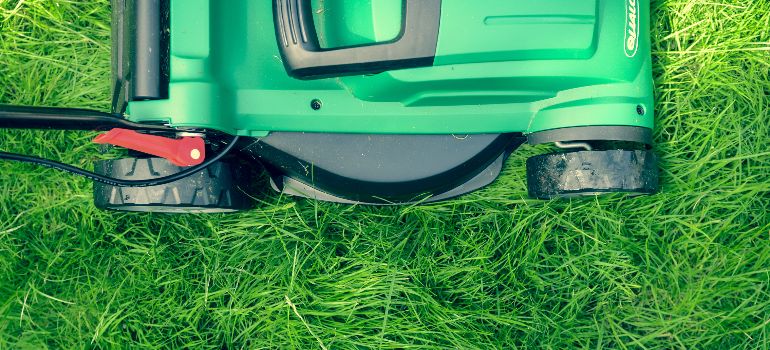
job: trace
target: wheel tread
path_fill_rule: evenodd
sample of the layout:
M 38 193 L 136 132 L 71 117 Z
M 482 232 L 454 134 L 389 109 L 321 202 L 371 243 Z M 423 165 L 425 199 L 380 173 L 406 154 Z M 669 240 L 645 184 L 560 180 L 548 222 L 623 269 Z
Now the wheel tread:
M 530 196 L 543 199 L 572 195 L 619 192 L 650 194 L 657 192 L 658 186 L 657 159 L 652 151 L 632 150 L 610 150 L 608 151 L 584 151 L 548 154 L 531 157 L 527 162 L 527 172 L 529 192 Z
M 193 176 L 166 185 L 140 188 L 116 187 L 98 183 L 94 184 L 94 198 L 96 206 L 104 209 L 127 210 L 131 211 L 184 212 L 187 208 L 190 212 L 205 211 L 228 211 L 250 209 L 253 205 L 253 200 L 243 192 L 238 184 L 247 184 L 253 180 L 249 175 L 250 171 L 241 171 L 232 163 L 219 162 Z M 129 180 L 143 180 L 171 175 L 183 169 L 160 158 L 149 158 L 143 159 L 128 158 L 98 162 L 95 170 L 102 175 Z

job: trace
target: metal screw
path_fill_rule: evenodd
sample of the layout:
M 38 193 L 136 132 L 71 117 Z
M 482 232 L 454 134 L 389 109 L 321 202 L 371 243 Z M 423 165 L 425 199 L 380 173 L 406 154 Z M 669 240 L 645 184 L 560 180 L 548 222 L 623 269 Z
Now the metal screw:
M 641 116 L 645 115 L 646 112 L 644 107 L 641 105 L 637 105 L 636 110 L 637 114 Z
M 321 100 L 317 99 L 313 99 L 315 100 L 312 100 L 310 105 L 313 110 L 319 110 L 322 108 L 322 104 Z

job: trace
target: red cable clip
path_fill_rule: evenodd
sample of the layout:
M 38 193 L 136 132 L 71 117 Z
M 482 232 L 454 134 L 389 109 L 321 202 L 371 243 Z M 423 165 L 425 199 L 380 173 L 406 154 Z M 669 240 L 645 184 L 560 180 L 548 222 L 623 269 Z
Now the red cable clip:
M 167 159 L 173 164 L 181 167 L 194 166 L 203 163 L 205 159 L 205 141 L 199 137 L 184 137 L 180 139 L 174 139 L 158 136 L 143 134 L 130 130 L 117 128 L 96 137 L 93 142 L 99 144 L 109 144 Z

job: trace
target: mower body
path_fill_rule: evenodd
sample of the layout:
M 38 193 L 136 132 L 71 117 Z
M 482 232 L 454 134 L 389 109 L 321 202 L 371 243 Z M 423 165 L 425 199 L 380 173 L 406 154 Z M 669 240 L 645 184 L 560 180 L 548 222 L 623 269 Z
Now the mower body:
M 169 0 L 169 22 L 159 24 L 168 27 L 168 40 L 155 49 L 162 65 L 169 65 L 167 79 L 157 79 L 158 84 L 167 84 L 155 95 L 131 96 L 127 108 L 127 117 L 136 122 L 162 121 L 175 127 L 213 129 L 244 136 L 263 137 L 274 131 L 336 133 L 405 134 L 473 134 L 519 132 L 527 134 L 552 129 L 583 126 L 619 125 L 653 128 L 653 107 L 648 0 L 622 0 L 426 1 L 440 4 L 438 10 L 424 16 L 439 16 L 437 26 L 436 40 L 424 40 L 434 46 L 435 56 L 431 66 L 304 81 L 287 74 L 276 36 L 273 2 L 261 0 Z M 317 36 L 324 47 L 375 46 L 396 39 L 401 33 L 404 8 L 401 0 L 312 1 Z M 141 55 L 149 54 L 149 47 L 137 47 Z M 320 110 L 311 108 L 313 100 L 321 103 Z M 138 70 L 130 72 L 136 77 L 144 73 Z M 159 72 L 152 71 L 145 75 L 158 76 Z M 639 105 L 646 112 L 640 116 Z M 150 12 L 145 16 L 159 16 Z
M 444 199 L 480 188 L 496 179 L 508 154 L 521 144 L 600 139 L 649 143 L 654 116 L 649 29 L 649 0 L 477 0 L 471 1 L 449 0 L 227 0 L 115 0 L 113 4 L 114 111 L 137 123 L 169 125 L 182 131 L 214 130 L 253 138 L 242 149 L 247 158 L 264 165 L 270 172 L 274 188 L 288 193 L 341 202 L 389 203 Z

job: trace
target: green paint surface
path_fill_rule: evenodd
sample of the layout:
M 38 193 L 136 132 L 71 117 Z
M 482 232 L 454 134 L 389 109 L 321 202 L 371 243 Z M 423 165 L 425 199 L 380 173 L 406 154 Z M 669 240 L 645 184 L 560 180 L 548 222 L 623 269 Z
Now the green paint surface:
M 629 58 L 625 52 L 627 8 L 621 0 L 569 0 L 500 2 L 495 0 L 443 1 L 437 54 L 434 67 L 389 71 L 378 74 L 309 81 L 296 80 L 287 76 L 275 40 L 270 1 L 233 0 L 218 2 L 199 0 L 172 0 L 170 99 L 166 100 L 133 102 L 128 108 L 132 121 L 166 120 L 176 127 L 205 128 L 258 137 L 273 131 L 414 134 L 530 132 L 569 127 L 595 125 L 625 125 L 652 128 L 654 117 L 649 35 L 649 0 L 639 1 L 640 21 L 638 54 Z M 400 29 L 402 12 L 399 1 L 373 0 L 349 4 L 340 0 L 313 1 L 315 25 L 327 47 L 374 44 L 393 39 Z M 314 98 L 323 101 L 323 108 L 317 112 L 309 106 Z M 647 113 L 637 114 L 640 105 Z

